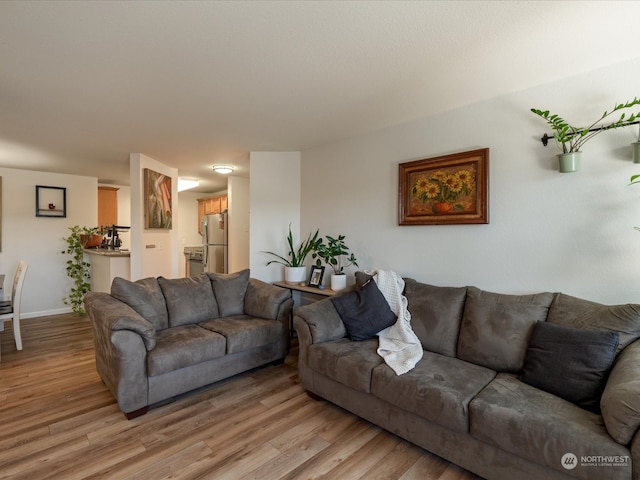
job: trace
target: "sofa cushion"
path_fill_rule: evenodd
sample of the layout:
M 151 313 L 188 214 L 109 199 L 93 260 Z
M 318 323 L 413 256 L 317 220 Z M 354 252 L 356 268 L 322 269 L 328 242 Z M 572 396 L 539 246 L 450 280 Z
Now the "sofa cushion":
M 377 353 L 378 339 L 373 339 L 356 342 L 343 338 L 338 340 L 328 342 L 313 344 L 308 347 L 308 362 L 310 369 L 319 373 L 353 389 L 366 393 L 371 393 L 371 378 L 373 369 L 384 361 Z
M 155 376 L 226 355 L 225 354 L 226 341 L 224 337 L 212 331 L 202 328 L 197 325 L 185 325 L 166 329 L 157 333 L 156 348 L 147 354 L 147 368 L 149 376 Z
M 189 277 L 173 279 L 168 279 L 161 277 L 157 278 L 166 300 L 167 309 L 169 314 L 169 325 L 172 327 L 189 324 L 193 324 L 219 316 L 218 308 L 208 276 L 205 274 L 201 274 L 194 277 Z
M 283 338 L 283 323 L 272 320 L 254 318 L 244 315 L 230 316 L 207 321 L 200 324 L 203 328 L 217 333 L 226 338 L 226 354 L 232 354 L 274 343 Z
M 543 293 L 527 295 L 509 295 L 483 291 L 475 287 L 468 287 L 458 343 L 458 358 L 499 371 L 517 372 L 522 369 L 531 332 L 536 322 L 545 320 L 553 297 L 552 293 Z
M 292 298 L 291 291 L 285 288 L 277 287 L 259 280 L 250 278 L 246 290 L 244 302 L 244 313 L 248 316 L 271 319 L 277 319 L 280 307 L 288 298 Z
M 558 396 L 596 413 L 600 413 L 600 399 L 610 369 L 613 363 L 618 342 L 618 333 L 604 331 L 591 331 L 542 322 L 538 322 L 533 329 L 522 374 L 520 378 L 524 382 Z
M 213 286 L 213 291 L 218 305 L 221 317 L 244 314 L 244 306 L 245 296 L 249 281 L 250 275 L 250 270 L 246 269 L 241 271 L 229 274 L 213 273 L 207 273 Z
M 115 277 L 112 282 L 111 289 L 111 295 L 129 306 L 144 318 L 152 324 L 156 331 L 168 328 L 168 314 L 164 296 L 157 279 L 152 277 L 142 279 L 132 282 L 120 277 Z
M 486 387 L 470 403 L 470 434 L 477 439 L 538 464 L 545 465 L 556 471 L 581 478 L 631 479 L 631 464 L 629 450 L 612 440 L 603 424 L 602 417 L 579 407 L 570 402 L 519 381 L 514 375 L 501 373 Z M 627 456 L 626 465 L 614 466 L 601 466 L 591 463 L 581 465 L 582 456 Z M 562 457 L 568 453 L 575 454 L 578 464 L 575 469 L 568 471 L 561 464 Z
M 612 305 L 605 305 L 564 294 L 558 292 L 554 298 L 549 310 L 547 321 L 556 324 L 588 330 L 607 330 L 619 333 L 619 340 L 618 353 L 629 344 L 640 337 L 640 305 L 636 304 Z
M 394 324 L 397 319 L 396 315 L 392 312 L 388 303 L 374 281 L 370 279 L 361 287 L 351 292 L 330 298 L 344 324 L 350 339 L 356 341 L 366 340 L 374 337 L 377 333 Z
M 469 432 L 469 414 L 468 407 L 471 400 L 495 377 L 496 373 L 492 370 L 460 360 L 427 351 L 414 369 L 400 376 L 396 375 L 387 364 L 378 365 L 373 371 L 371 393 L 389 403 L 453 430 L 461 432 Z
M 412 279 L 405 279 L 405 290 L 404 294 L 408 300 L 408 309 L 411 315 L 411 327 L 420 340 L 424 349 L 455 358 L 458 338 L 466 295 L 466 287 L 455 288 L 434 286 L 418 282 Z
M 620 444 L 627 445 L 632 439 L 640 426 L 640 396 L 638 392 L 640 388 L 640 342 L 637 341 L 630 345 L 619 355 L 611 372 L 601 399 L 602 415 L 609 434 Z

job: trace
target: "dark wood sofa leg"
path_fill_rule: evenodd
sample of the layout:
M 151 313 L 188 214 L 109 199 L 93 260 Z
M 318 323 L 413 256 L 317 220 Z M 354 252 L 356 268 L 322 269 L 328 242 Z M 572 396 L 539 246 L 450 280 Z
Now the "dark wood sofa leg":
M 147 413 L 149 408 L 148 405 L 137 410 L 130 412 L 124 412 L 127 419 L 130 420 L 134 419 Z

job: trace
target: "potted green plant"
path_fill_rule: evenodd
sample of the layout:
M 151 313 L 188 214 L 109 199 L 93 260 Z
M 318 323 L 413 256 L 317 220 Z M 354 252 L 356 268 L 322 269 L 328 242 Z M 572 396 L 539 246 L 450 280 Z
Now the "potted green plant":
M 65 304 L 71 304 L 73 313 L 84 314 L 83 301 L 85 294 L 91 290 L 90 278 L 91 280 L 90 264 L 84 260 L 84 251 L 86 242 L 82 241 L 88 236 L 98 234 L 98 228 L 79 226 L 68 227 L 71 232 L 69 236 L 63 239 L 67 244 L 67 248 L 60 253 L 71 255 L 71 259 L 67 260 L 66 273 L 74 282 L 68 297 L 63 300 Z
M 571 125 L 557 114 L 552 114 L 547 110 L 531 108 L 532 112 L 544 119 L 554 132 L 552 137 L 562 146 L 562 153 L 558 155 L 560 172 L 572 172 L 579 169 L 581 153 L 581 147 L 588 141 L 603 131 L 610 130 L 630 125 L 640 120 L 640 112 L 633 113 L 628 116 L 623 112 L 617 120 L 606 123 L 602 123 L 612 115 L 625 109 L 640 105 L 640 99 L 634 98 L 633 100 L 625 103 L 616 104 L 611 111 L 606 111 L 594 122 L 585 128 L 579 128 Z
M 332 269 L 331 282 L 331 290 L 338 291 L 346 288 L 346 276 L 343 269 L 352 265 L 358 266 L 357 260 L 353 253 L 349 252 L 349 247 L 344 243 L 345 236 L 340 234 L 337 238 L 326 235 L 326 243 L 321 239 L 320 243 L 316 246 L 315 250 L 312 254 L 312 258 L 316 260 L 316 265 L 321 266 L 323 262 Z
M 264 252 L 277 258 L 267 262 L 267 266 L 273 263 L 284 265 L 285 282 L 289 284 L 297 284 L 304 283 L 306 276 L 306 267 L 304 264 L 306 257 L 313 252 L 321 241 L 319 237 L 319 229 L 314 234 L 310 234 L 305 241 L 301 242 L 297 248 L 294 247 L 293 236 L 291 230 L 291 224 L 289 224 L 289 231 L 287 236 L 288 252 L 286 257 L 273 252 Z

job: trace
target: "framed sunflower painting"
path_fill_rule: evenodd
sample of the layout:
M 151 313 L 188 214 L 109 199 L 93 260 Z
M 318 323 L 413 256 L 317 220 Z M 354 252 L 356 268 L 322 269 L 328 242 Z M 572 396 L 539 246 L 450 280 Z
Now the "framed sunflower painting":
M 403 163 L 399 164 L 399 225 L 488 224 L 488 188 L 489 148 L 475 150 Z

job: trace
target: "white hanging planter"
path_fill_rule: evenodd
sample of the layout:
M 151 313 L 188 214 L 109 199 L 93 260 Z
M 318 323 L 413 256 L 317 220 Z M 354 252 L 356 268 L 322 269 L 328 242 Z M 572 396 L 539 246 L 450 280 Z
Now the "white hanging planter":
M 346 274 L 331 274 L 331 290 L 335 291 L 339 291 L 345 289 L 346 287 L 346 281 L 347 279 Z
M 287 284 L 296 285 L 305 283 L 306 277 L 306 266 L 299 267 L 284 267 L 285 281 Z

